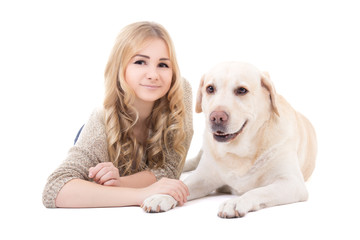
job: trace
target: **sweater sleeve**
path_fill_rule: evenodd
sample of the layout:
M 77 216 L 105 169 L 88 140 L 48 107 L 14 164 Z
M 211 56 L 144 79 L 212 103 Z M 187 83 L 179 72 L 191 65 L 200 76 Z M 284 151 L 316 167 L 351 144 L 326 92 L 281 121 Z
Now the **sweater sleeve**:
M 149 169 L 155 176 L 158 181 L 163 177 L 171 178 L 175 179 L 179 179 L 183 169 L 184 163 L 179 155 L 173 150 L 166 157 L 165 161 L 165 165 L 161 168 L 153 169 Z M 192 138 L 193 134 L 193 126 L 192 103 L 192 91 L 191 86 L 187 80 L 183 79 L 184 102 L 185 108 L 185 113 L 184 126 L 185 136 L 184 145 L 186 153 L 188 152 Z
M 99 109 L 95 109 L 91 115 L 88 121 L 85 125 L 77 142 L 69 151 L 66 159 L 49 177 L 43 192 L 43 203 L 45 207 L 51 208 L 55 208 L 55 200 L 61 188 L 68 182 L 73 179 L 78 179 L 89 180 L 88 173 L 89 168 L 95 166 L 99 163 L 109 161 L 104 121 L 104 117 L 103 110 Z

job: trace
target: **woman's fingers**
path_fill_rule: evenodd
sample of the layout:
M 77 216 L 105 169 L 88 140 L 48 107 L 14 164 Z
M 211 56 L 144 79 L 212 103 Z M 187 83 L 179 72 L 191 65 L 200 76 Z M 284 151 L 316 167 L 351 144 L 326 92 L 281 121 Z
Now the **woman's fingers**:
M 100 163 L 95 166 L 96 167 L 91 167 L 89 170 L 89 178 L 94 178 L 100 170 L 104 167 L 109 166 L 109 164 L 113 164 L 109 162 L 103 162 L 105 163 Z
M 111 179 L 107 181 L 102 184 L 102 185 L 107 186 L 116 186 L 117 185 L 117 181 L 115 179 Z
M 104 168 L 101 170 L 100 170 L 95 179 L 95 180 L 98 184 L 102 184 L 112 179 L 114 179 L 113 175 L 111 171 L 108 170 L 110 169 Z
M 183 205 L 187 200 L 187 196 L 189 195 L 189 192 L 187 187 L 182 181 L 173 179 L 163 178 L 158 182 L 159 184 L 160 192 L 158 193 L 168 194 L 172 196 L 175 200 L 179 202 L 179 205 Z
M 101 180 L 101 178 L 106 177 L 104 176 L 108 175 L 109 172 L 111 172 L 111 168 L 109 167 L 104 167 L 102 168 L 101 168 L 93 178 L 93 180 L 100 184 L 102 183 Z
M 187 198 L 189 195 L 189 191 L 187 186 L 181 181 L 179 181 L 181 186 L 180 185 L 180 190 L 182 195 L 182 199 L 184 203 L 187 202 Z
M 96 165 L 96 166 L 89 169 L 89 177 L 99 184 L 103 184 L 108 181 L 114 179 L 116 179 L 115 180 L 120 178 L 118 170 L 111 162 L 103 162 L 105 163 L 100 163 Z
M 171 185 L 172 189 L 170 191 L 170 195 L 176 200 L 179 202 L 179 205 L 183 205 L 183 202 L 184 204 L 186 198 L 185 198 L 183 186 L 180 183 L 176 182 L 175 183 L 172 187 Z

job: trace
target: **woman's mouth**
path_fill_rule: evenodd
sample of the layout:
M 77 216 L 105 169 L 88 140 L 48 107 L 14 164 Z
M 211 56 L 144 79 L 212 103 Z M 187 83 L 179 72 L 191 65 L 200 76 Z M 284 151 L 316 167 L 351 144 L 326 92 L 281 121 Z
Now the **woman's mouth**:
M 140 86 L 141 86 L 148 89 L 157 89 L 161 87 L 161 86 L 156 85 L 144 84 L 140 84 Z

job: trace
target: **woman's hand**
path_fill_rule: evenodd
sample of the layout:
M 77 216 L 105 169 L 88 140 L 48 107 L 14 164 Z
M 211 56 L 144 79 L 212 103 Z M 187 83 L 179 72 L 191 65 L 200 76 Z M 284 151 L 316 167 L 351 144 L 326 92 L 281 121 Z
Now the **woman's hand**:
M 148 196 L 150 196 L 156 194 L 166 194 L 171 196 L 177 201 L 180 206 L 187 202 L 187 198 L 189 195 L 189 191 L 186 185 L 180 180 L 165 178 L 161 178 L 160 180 L 154 183 L 148 187 L 144 189 L 146 191 Z
M 89 170 L 89 178 L 91 178 L 97 183 L 106 186 L 115 186 L 119 187 L 120 185 L 120 176 L 118 168 L 117 168 L 110 162 L 105 162 L 97 164 L 94 168 L 93 166 Z
M 189 195 L 189 191 L 186 185 L 180 180 L 165 178 L 163 178 L 158 181 L 154 183 L 149 186 L 142 189 L 143 195 L 143 200 L 148 197 L 155 194 L 166 194 L 171 196 L 177 201 L 180 206 L 187 202 L 187 198 Z M 110 162 L 104 162 L 96 165 L 97 166 L 89 168 L 89 178 L 91 178 L 97 183 L 106 186 L 112 186 L 121 187 L 121 179 L 118 168 L 117 168 Z

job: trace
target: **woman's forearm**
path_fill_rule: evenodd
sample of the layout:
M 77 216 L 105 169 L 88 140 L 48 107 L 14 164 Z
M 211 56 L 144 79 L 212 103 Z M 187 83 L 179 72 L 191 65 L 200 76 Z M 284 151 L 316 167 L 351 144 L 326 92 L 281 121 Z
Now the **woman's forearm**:
M 120 186 L 124 187 L 135 188 L 142 188 L 147 187 L 156 182 L 156 178 L 154 174 L 152 172 L 148 171 L 143 171 L 141 172 L 135 173 L 135 174 L 123 177 L 120 178 Z
M 78 179 L 73 179 L 64 185 L 62 189 L 59 192 L 56 199 L 56 207 L 82 208 L 83 207 L 104 207 L 137 206 L 141 205 L 145 198 L 152 194 L 147 192 L 144 188 L 139 188 L 121 187 L 105 186 L 84 180 Z

